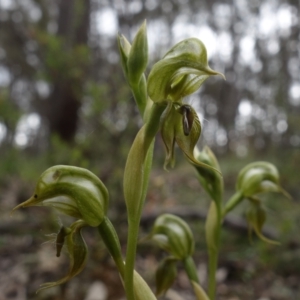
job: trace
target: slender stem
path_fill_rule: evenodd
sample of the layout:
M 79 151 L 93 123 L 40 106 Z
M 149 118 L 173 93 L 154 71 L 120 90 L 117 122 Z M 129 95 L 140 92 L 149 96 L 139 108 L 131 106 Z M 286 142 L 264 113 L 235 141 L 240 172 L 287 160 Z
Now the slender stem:
M 221 211 L 221 207 L 212 201 L 207 221 L 206 236 L 208 244 L 209 265 L 208 268 L 208 295 L 210 300 L 215 300 L 216 284 L 216 274 L 218 263 L 219 248 L 220 240 L 221 227 L 222 223 Z
M 136 251 L 137 244 L 138 238 L 139 224 L 139 220 L 128 220 L 128 228 L 127 249 L 126 255 L 125 274 L 125 288 L 126 296 L 127 300 L 133 300 L 135 299 L 134 290 L 134 283 L 133 278 L 134 274 L 133 272 L 135 263 Z
M 134 285 L 133 278 L 134 266 L 140 219 L 143 206 L 147 191 L 150 172 L 152 164 L 152 160 L 155 136 L 159 129 L 160 122 L 159 124 L 160 117 L 166 106 L 159 104 L 153 104 L 151 110 L 144 126 L 139 132 L 133 144 L 128 156 L 125 168 L 124 179 L 124 194 L 127 208 L 128 222 L 128 230 L 127 247 L 125 269 L 125 285 L 126 295 L 128 300 L 134 300 Z
M 217 250 L 210 250 L 209 253 L 209 268 L 208 287 L 208 293 L 210 300 L 214 300 L 215 299 L 216 281 L 216 274 L 218 262 L 218 255 L 219 249 L 215 249 Z
M 222 217 L 223 219 L 226 215 L 228 213 L 234 209 L 243 199 L 244 198 L 241 192 L 237 191 L 227 202 L 222 213 Z
M 197 273 L 197 269 L 194 261 L 192 257 L 190 256 L 189 256 L 182 261 L 184 265 L 185 270 L 190 281 L 193 281 L 199 284 L 199 278 Z
M 115 263 L 122 278 L 124 279 L 125 268 L 121 250 L 121 248 L 118 236 L 115 230 L 115 229 L 110 221 L 106 216 L 104 219 L 98 227 L 99 234 L 101 235 L 102 239 L 105 244 Z
M 213 300 L 215 299 L 216 283 L 216 274 L 218 263 L 220 236 L 221 231 L 222 221 L 226 214 L 232 210 L 243 200 L 243 196 L 240 192 L 236 192 L 229 200 L 226 204 L 223 210 L 222 210 L 220 205 L 213 204 L 215 208 L 215 213 L 216 218 L 214 218 L 213 223 L 213 230 L 207 234 L 213 234 L 214 240 L 213 244 L 209 245 L 208 244 L 209 261 L 209 265 L 208 288 L 208 294 L 210 299 Z
M 215 243 L 214 247 L 209 247 L 208 251 L 209 253 L 209 278 L 208 293 L 210 300 L 215 300 L 216 282 L 216 274 L 218 262 L 220 235 L 221 231 L 222 221 L 226 214 L 232 210 L 243 200 L 243 196 L 240 192 L 236 192 L 229 200 L 226 204 L 225 207 L 222 211 L 220 206 L 216 206 L 217 210 L 217 217 L 215 226 L 214 230 L 215 238 Z

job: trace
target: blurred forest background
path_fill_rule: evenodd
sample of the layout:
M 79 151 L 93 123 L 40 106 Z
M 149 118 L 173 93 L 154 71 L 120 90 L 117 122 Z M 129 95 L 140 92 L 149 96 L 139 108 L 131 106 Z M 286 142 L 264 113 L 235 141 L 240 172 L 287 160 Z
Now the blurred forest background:
M 122 194 L 122 176 L 127 154 L 141 121 L 120 66 L 116 37 L 119 31 L 131 40 L 143 20 L 147 19 L 150 67 L 176 42 L 191 36 L 201 39 L 207 47 L 211 67 L 225 74 L 226 81 L 216 77 L 207 80 L 199 92 L 185 100 L 197 108 L 204 129 L 198 147 L 209 145 L 218 156 L 224 176 L 227 200 L 233 192 L 238 171 L 246 164 L 255 160 L 266 160 L 276 165 L 281 173 L 281 185 L 293 196 L 291 201 L 280 195 L 270 195 L 264 199 L 269 213 L 265 234 L 280 240 L 281 245 L 276 247 L 264 244 L 255 238 L 250 243 L 243 217 L 244 207 L 232 215 L 224 230 L 220 262 L 218 294 L 219 300 L 283 300 L 300 299 L 300 248 L 299 237 L 300 215 L 299 197 L 300 135 L 300 0 L 227 0 L 221 1 L 173 0 L 0 0 L 0 299 L 70 299 L 101 300 L 90 295 L 101 287 L 109 299 L 122 299 L 121 283 L 105 249 L 93 230 L 85 230 L 85 236 L 90 247 L 90 259 L 85 271 L 65 286 L 34 294 L 40 283 L 60 278 L 65 274 L 68 263 L 67 254 L 57 260 L 54 247 L 51 243 L 40 245 L 48 239 L 44 236 L 59 229 L 55 213 L 43 208 L 32 208 L 16 212 L 11 218 L 9 213 L 14 206 L 29 197 L 40 174 L 54 164 L 67 164 L 88 168 L 100 177 L 109 189 L 111 200 L 109 214 L 120 235 L 122 245 L 126 245 L 126 224 L 125 207 Z M 178 152 L 176 168 L 167 173 L 163 169 L 164 149 L 158 136 L 155 150 L 154 165 L 146 204 L 142 230 L 147 231 L 153 215 L 162 211 L 184 212 L 197 238 L 197 251 L 195 255 L 205 286 L 206 260 L 203 220 L 194 220 L 193 212 L 205 214 L 209 201 L 199 185 L 192 168 Z M 161 253 L 154 247 L 141 245 L 137 266 L 153 285 L 153 272 Z M 174 287 L 184 293 L 184 299 L 191 299 L 188 293 L 189 287 L 181 273 Z

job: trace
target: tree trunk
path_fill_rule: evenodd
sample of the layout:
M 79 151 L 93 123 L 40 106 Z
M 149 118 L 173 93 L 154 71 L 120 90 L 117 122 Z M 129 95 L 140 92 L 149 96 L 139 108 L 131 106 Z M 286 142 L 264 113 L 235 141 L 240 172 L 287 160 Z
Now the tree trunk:
M 70 142 L 74 140 L 78 125 L 78 113 L 81 106 L 81 100 L 83 92 L 83 87 L 85 78 L 84 73 L 87 67 L 85 64 L 80 71 L 81 76 L 75 76 L 67 70 L 57 70 L 64 73 L 65 75 L 53 78 L 53 84 L 51 92 L 45 107 L 47 111 L 44 112 L 49 125 L 50 134 L 56 134 L 65 141 Z M 88 39 L 88 34 L 90 26 L 90 0 L 60 0 L 59 5 L 58 27 L 57 36 L 61 38 L 63 51 L 72 57 L 76 57 L 76 52 L 74 56 L 74 48 L 83 45 L 87 45 Z M 74 60 L 74 64 L 78 63 Z

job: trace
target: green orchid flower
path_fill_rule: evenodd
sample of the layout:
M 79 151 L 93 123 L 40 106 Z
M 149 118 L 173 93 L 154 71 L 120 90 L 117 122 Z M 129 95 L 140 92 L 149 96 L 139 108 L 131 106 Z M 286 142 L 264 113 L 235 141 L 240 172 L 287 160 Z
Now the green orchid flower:
M 52 207 L 64 214 L 78 219 L 69 227 L 62 226 L 55 239 L 56 249 L 56 256 L 59 257 L 63 246 L 66 244 L 70 260 L 70 266 L 68 274 L 60 280 L 43 284 L 38 291 L 62 284 L 69 280 L 81 272 L 86 264 L 87 256 L 87 247 L 81 233 L 82 228 L 88 226 L 96 227 L 100 225 L 106 217 L 108 202 L 108 192 L 106 188 L 99 178 L 91 172 L 85 169 L 71 166 L 58 165 L 47 169 L 40 177 L 37 183 L 33 196 L 24 202 L 16 206 L 13 211 L 21 207 L 38 206 L 47 206 Z
M 166 157 L 164 165 L 165 170 L 169 164 L 173 167 L 175 162 L 174 152 L 175 144 L 177 144 L 190 162 L 196 166 L 209 169 L 221 175 L 220 171 L 214 167 L 198 160 L 194 156 L 194 150 L 201 134 L 201 124 L 197 114 L 193 107 L 189 105 L 176 102 L 174 103 L 169 101 L 165 112 L 161 119 L 161 134 L 166 150 Z
M 166 147 L 167 153 L 164 167 L 166 168 L 169 164 L 174 166 L 174 147 L 176 142 L 183 151 L 189 161 L 196 165 L 213 169 L 219 173 L 219 171 L 196 160 L 193 153 L 196 144 L 201 134 L 201 125 L 196 112 L 192 106 L 183 103 L 181 99 L 197 91 L 205 80 L 213 75 L 219 75 L 223 76 L 222 74 L 213 70 L 208 66 L 207 53 L 205 46 L 201 41 L 195 38 L 190 38 L 180 42 L 170 49 L 161 60 L 156 63 L 151 70 L 148 78 L 147 85 L 148 95 L 153 102 L 167 105 L 166 111 L 161 119 L 161 130 L 162 138 Z
M 161 214 L 156 220 L 154 224 L 151 232 L 147 239 L 148 239 L 154 242 L 161 248 L 165 250 L 175 258 L 179 260 L 182 260 L 192 255 L 194 251 L 194 238 L 192 232 L 190 228 L 186 222 L 180 218 L 174 215 L 170 214 Z
M 46 206 L 53 207 L 62 213 L 81 220 L 85 221 L 87 225 L 94 227 L 98 226 L 102 221 L 107 211 L 108 203 L 108 191 L 100 179 L 91 172 L 85 169 L 71 166 L 58 165 L 47 169 L 40 177 L 37 183 L 33 196 L 26 201 L 20 204 L 13 209 L 13 211 L 21 207 L 38 206 Z
M 165 55 L 162 60 L 158 61 L 153 67 L 148 78 L 148 96 L 155 102 L 162 102 L 167 100 L 176 101 L 197 91 L 204 81 L 212 75 L 220 75 L 224 77 L 222 74 L 213 70 L 208 66 L 207 53 L 205 46 L 201 41 L 195 38 L 190 38 L 180 42 L 170 49 Z
M 264 161 L 257 162 L 251 163 L 244 167 L 240 172 L 237 179 L 236 188 L 236 192 L 226 204 L 223 212 L 223 216 L 235 208 L 243 199 L 247 199 L 256 198 L 256 196 L 263 193 L 272 192 L 282 193 L 284 195 L 288 198 L 291 196 L 280 186 L 279 181 L 279 173 L 276 167 L 272 164 Z
M 195 244 L 193 234 L 188 224 L 181 218 L 172 214 L 161 214 L 155 221 L 151 232 L 146 239 L 152 241 L 169 254 L 159 265 L 156 274 L 156 294 L 159 295 L 164 294 L 170 287 L 173 283 L 177 274 L 176 267 L 177 262 L 180 261 L 183 265 L 188 278 L 194 290 L 198 300 L 208 299 L 206 294 L 200 285 L 199 279 L 196 266 L 192 256 Z
M 238 176 L 237 182 L 236 189 L 242 193 L 244 197 L 250 197 L 254 196 L 258 194 L 269 192 L 275 192 L 282 193 L 288 197 L 290 197 L 279 184 L 279 173 L 277 169 L 273 164 L 267 162 L 259 161 L 261 162 L 256 162 L 249 164 L 241 170 Z

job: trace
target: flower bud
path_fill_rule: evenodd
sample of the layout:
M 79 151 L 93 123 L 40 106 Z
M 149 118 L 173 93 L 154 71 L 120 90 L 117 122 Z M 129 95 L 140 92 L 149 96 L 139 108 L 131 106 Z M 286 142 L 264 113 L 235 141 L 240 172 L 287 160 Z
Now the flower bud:
M 168 257 L 164 259 L 163 259 L 159 265 L 156 271 L 156 295 L 159 296 L 164 294 L 172 285 L 175 280 L 177 275 L 177 271 L 176 266 L 177 260 L 172 257 Z
M 148 48 L 147 35 L 146 20 L 139 29 L 133 41 L 132 46 L 128 41 L 123 35 L 118 35 L 118 43 L 122 66 L 125 76 L 129 83 L 131 87 L 135 87 L 139 86 L 140 81 L 147 66 L 148 60 Z
M 65 243 L 66 243 L 70 260 L 70 264 L 69 271 L 67 275 L 61 279 L 55 282 L 51 282 L 45 283 L 41 285 L 37 292 L 49 288 L 62 284 L 68 281 L 80 273 L 84 269 L 87 259 L 87 253 L 88 253 L 86 244 L 81 234 L 81 228 L 88 225 L 85 222 L 81 220 L 74 222 L 67 230 L 62 230 L 59 234 L 63 235 L 63 239 L 66 239 Z
M 85 169 L 71 166 L 58 165 L 47 169 L 40 177 L 36 186 L 34 194 L 31 198 L 15 207 L 13 211 L 21 207 L 36 206 L 50 206 L 65 214 L 85 221 L 90 226 L 94 227 L 99 225 L 102 221 L 107 210 L 108 202 L 108 192 L 106 188 L 99 178 L 91 172 Z
M 138 85 L 143 74 L 147 66 L 148 60 L 148 48 L 147 35 L 146 20 L 139 29 L 133 41 L 128 57 L 127 65 L 128 73 L 128 80 L 130 85 L 133 86 Z
M 130 87 L 139 110 L 143 118 L 145 119 L 145 111 L 148 105 L 153 102 L 148 98 L 147 93 L 147 85 L 146 78 L 144 72 L 147 66 L 148 60 L 148 46 L 147 37 L 146 20 L 139 29 L 133 41 L 132 46 L 128 41 L 123 35 L 118 35 L 118 43 L 122 66 L 125 77 Z
M 250 197 L 260 193 L 269 192 L 280 192 L 286 195 L 288 194 L 280 187 L 279 182 L 279 174 L 277 168 L 273 164 L 266 162 L 260 161 L 262 162 L 257 162 L 251 163 L 244 167 L 240 172 L 238 176 L 237 183 L 236 187 L 237 191 L 241 192 L 244 197 Z
M 155 102 L 159 102 L 167 100 L 178 101 L 182 99 L 182 98 L 195 92 L 210 75 L 223 75 L 209 68 L 207 58 L 206 48 L 202 42 L 195 38 L 190 38 L 180 42 L 170 49 L 163 58 L 154 65 L 148 77 L 148 93 L 150 98 Z
M 158 246 L 166 251 L 172 255 L 178 260 L 182 260 L 188 257 L 193 254 L 194 248 L 194 240 L 192 232 L 190 228 L 186 222 L 180 218 L 174 215 L 170 214 L 163 214 L 158 217 L 155 222 L 151 232 L 148 238 L 158 244 Z
M 121 58 L 121 62 L 124 74 L 127 79 L 128 73 L 128 69 L 127 64 L 129 53 L 130 53 L 131 45 L 124 35 L 119 35 L 117 41 L 118 41 L 118 45 Z

